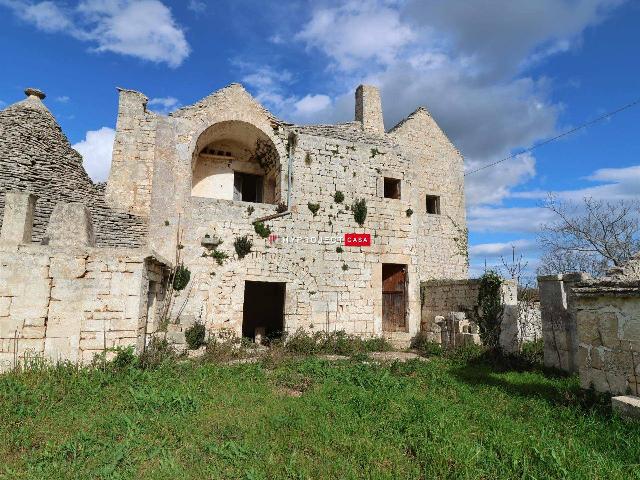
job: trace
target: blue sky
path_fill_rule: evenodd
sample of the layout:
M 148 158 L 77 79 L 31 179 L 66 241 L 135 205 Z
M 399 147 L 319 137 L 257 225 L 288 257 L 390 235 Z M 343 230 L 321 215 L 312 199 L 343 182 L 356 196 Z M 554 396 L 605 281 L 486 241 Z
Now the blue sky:
M 85 166 L 94 178 L 102 181 L 107 173 L 117 109 L 117 86 L 140 90 L 150 98 L 150 107 L 162 113 L 186 105 L 231 82 L 242 82 L 266 107 L 285 120 L 300 122 L 333 122 L 353 119 L 353 91 L 359 83 L 372 83 L 381 87 L 386 125 L 390 127 L 420 105 L 426 106 L 464 154 L 468 171 L 506 156 L 640 97 L 640 69 L 637 48 L 640 43 L 640 2 L 617 0 L 433 0 L 391 0 L 268 2 L 248 1 L 87 0 L 63 2 L 0 0 L 0 53 L 4 70 L 0 80 L 0 107 L 22 99 L 25 86 L 39 87 L 47 93 L 46 101 L 74 145 L 85 156 Z M 514 244 L 534 268 L 538 257 L 534 232 L 550 217 L 539 205 L 549 191 L 565 199 L 579 199 L 586 195 L 609 200 L 637 198 L 640 193 L 640 107 L 633 108 L 572 136 L 468 177 L 466 186 L 473 273 L 500 262 L 500 256 L 509 254 Z

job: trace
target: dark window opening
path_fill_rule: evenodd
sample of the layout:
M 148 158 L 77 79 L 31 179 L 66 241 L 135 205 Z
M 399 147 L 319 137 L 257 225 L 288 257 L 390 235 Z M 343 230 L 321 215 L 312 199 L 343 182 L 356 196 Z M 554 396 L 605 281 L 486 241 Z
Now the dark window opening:
M 284 307 L 286 287 L 286 283 L 282 282 L 269 282 L 247 281 L 245 283 L 243 315 L 242 336 L 253 340 L 260 339 L 270 339 L 280 337 L 284 329 Z
M 392 178 L 384 177 L 384 198 L 399 199 L 401 198 L 401 180 Z
M 441 213 L 440 208 L 440 198 L 439 196 L 427 195 L 426 198 L 426 209 L 428 214 L 437 214 L 439 215 Z
M 248 202 L 259 203 L 263 203 L 263 187 L 264 177 L 259 175 L 255 175 L 238 172 L 234 172 L 234 200 L 239 200 Z

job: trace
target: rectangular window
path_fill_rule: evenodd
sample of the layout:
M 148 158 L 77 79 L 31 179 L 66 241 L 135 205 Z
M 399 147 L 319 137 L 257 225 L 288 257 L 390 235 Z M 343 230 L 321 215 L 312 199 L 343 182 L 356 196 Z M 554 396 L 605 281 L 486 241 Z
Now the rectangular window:
M 401 198 L 401 180 L 387 177 L 384 177 L 384 198 L 399 199 Z
M 438 215 L 441 213 L 440 208 L 440 196 L 428 195 L 426 197 L 426 210 L 428 214 L 434 214 Z
M 238 172 L 234 172 L 234 200 L 239 200 L 248 202 L 259 203 L 263 203 L 263 187 L 264 177 L 259 175 L 255 175 Z

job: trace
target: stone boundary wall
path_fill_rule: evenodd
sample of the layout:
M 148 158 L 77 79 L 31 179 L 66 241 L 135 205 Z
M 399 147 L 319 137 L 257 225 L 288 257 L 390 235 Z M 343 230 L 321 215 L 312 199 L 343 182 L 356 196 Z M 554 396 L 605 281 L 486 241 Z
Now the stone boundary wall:
M 544 362 L 545 366 L 559 369 L 568 372 L 578 372 L 577 352 L 578 344 L 575 308 L 571 294 L 571 287 L 577 283 L 589 279 L 588 275 L 580 273 L 564 274 L 537 277 L 540 295 L 540 306 L 542 325 L 542 332 L 544 343 Z
M 432 280 L 421 282 L 420 286 L 421 296 L 421 331 L 431 333 L 433 341 L 440 342 L 439 328 L 435 325 L 436 317 L 447 317 L 452 312 L 465 312 L 471 320 L 475 315 L 477 304 L 480 279 L 469 279 L 467 280 Z M 500 344 L 507 351 L 514 351 L 518 349 L 522 341 L 521 330 L 518 317 L 517 292 L 517 284 L 512 280 L 504 280 L 502 286 L 502 299 L 505 307 L 502 322 Z
M 161 298 L 163 294 L 163 265 L 149 251 L 133 249 L 68 249 L 31 245 L 9 246 L 0 246 L 0 371 L 9 369 L 28 358 L 41 357 L 52 362 L 65 361 L 88 363 L 106 348 L 134 346 L 139 351 L 143 350 L 147 324 L 147 305 L 149 299 Z M 155 309 L 161 303 L 153 301 Z
M 640 396 L 640 279 L 627 281 L 604 279 L 599 281 L 589 281 L 576 284 L 572 289 L 575 306 L 578 343 L 577 360 L 582 388 L 594 387 L 597 391 Z

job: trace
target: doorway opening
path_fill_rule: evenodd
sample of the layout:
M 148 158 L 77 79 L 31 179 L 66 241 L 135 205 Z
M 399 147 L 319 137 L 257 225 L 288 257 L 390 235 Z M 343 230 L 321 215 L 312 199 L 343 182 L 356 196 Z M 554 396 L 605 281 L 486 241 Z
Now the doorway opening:
M 242 335 L 255 341 L 276 338 L 282 335 L 284 328 L 284 308 L 286 288 L 286 282 L 273 282 L 245 281 L 243 314 Z
M 407 266 L 400 264 L 382 264 L 382 329 L 386 332 L 408 332 L 408 325 L 406 319 L 407 313 L 406 309 L 407 271 Z

